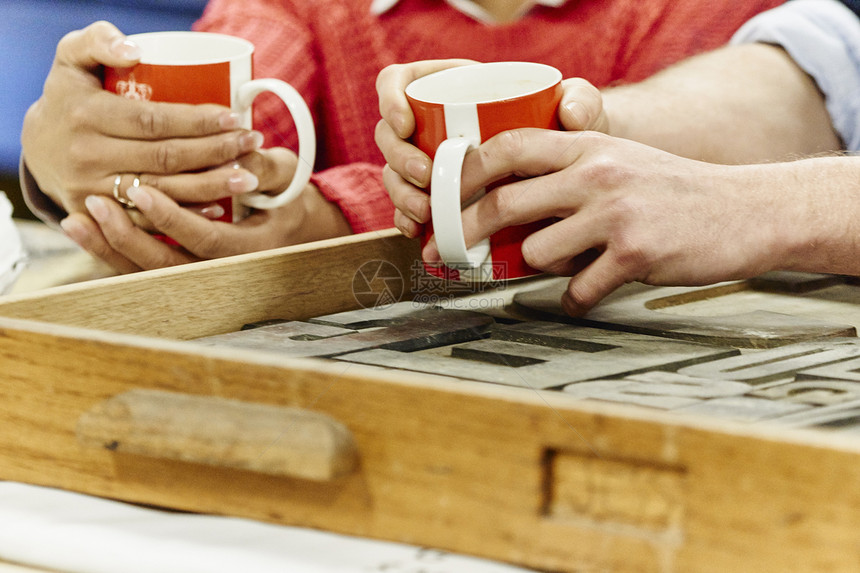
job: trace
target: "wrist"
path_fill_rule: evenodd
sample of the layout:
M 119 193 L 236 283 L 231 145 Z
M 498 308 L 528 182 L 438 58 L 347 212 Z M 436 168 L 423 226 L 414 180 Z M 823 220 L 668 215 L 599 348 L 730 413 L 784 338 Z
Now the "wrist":
M 860 159 L 841 157 L 822 157 L 761 166 L 765 176 L 762 185 L 766 185 L 771 196 L 770 207 L 763 205 L 769 225 L 773 228 L 771 246 L 774 253 L 774 269 L 806 272 L 860 275 L 860 257 L 856 247 L 860 242 L 860 214 L 858 210 L 856 172 L 860 165 Z
M 286 228 L 284 244 L 295 244 L 316 241 L 351 234 L 351 228 L 337 205 L 327 200 L 313 183 L 309 183 L 297 199 L 283 207 L 286 211 L 283 216 L 289 223 Z

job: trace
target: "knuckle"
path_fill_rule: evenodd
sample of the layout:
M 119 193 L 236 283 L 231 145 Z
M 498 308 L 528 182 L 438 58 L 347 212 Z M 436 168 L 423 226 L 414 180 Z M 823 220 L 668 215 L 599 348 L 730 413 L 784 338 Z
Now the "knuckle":
M 652 251 L 647 248 L 648 242 L 638 231 L 638 221 L 642 220 L 643 205 L 637 200 L 628 196 L 610 198 L 605 207 L 611 237 L 609 244 L 612 255 L 618 266 L 631 271 L 635 274 L 651 265 L 654 259 Z
M 521 251 L 523 258 L 527 264 L 533 268 L 549 272 L 554 272 L 560 270 L 561 265 L 549 254 L 555 252 L 554 245 L 550 243 L 546 235 L 542 233 L 534 233 L 526 238 L 522 244 Z
M 242 156 L 238 163 L 242 167 L 255 173 L 262 173 L 265 171 L 271 171 L 276 169 L 284 163 L 289 163 L 295 155 L 290 150 L 280 147 L 273 147 L 252 152 Z
M 546 269 L 547 264 L 541 248 L 537 244 L 539 240 L 528 240 L 523 242 L 521 252 L 524 260 L 530 267 L 541 270 Z
M 566 295 L 571 303 L 578 309 L 589 309 L 595 306 L 599 301 L 599 297 L 597 292 L 582 281 L 574 280 L 569 283 Z
M 523 133 L 519 130 L 511 130 L 502 133 L 498 140 L 498 152 L 504 160 L 514 160 L 522 155 L 525 145 Z
M 70 102 L 66 110 L 66 115 L 69 120 L 70 125 L 78 127 L 85 125 L 92 119 L 92 111 L 87 104 L 87 100 L 80 100 L 80 99 L 73 102 Z
M 144 137 L 157 138 L 161 137 L 167 132 L 168 126 L 168 121 L 164 114 L 157 109 L 147 105 L 142 107 L 136 116 L 135 121 L 142 134 Z
M 175 142 L 171 140 L 166 140 L 156 144 L 153 154 L 152 160 L 156 172 L 164 174 L 168 174 L 177 172 L 180 163 L 179 152 Z
M 377 76 L 376 83 L 376 89 L 378 91 L 389 82 L 392 77 L 398 76 L 403 68 L 403 64 L 391 64 L 382 69 Z
M 492 212 L 487 214 L 491 219 L 497 221 L 501 227 L 509 226 L 513 218 L 513 214 L 517 207 L 517 203 L 521 198 L 520 194 L 513 192 L 510 187 L 502 187 L 491 192 L 492 200 L 489 204 Z
M 607 191 L 616 189 L 632 179 L 632 174 L 629 165 L 614 155 L 606 153 L 597 152 L 590 160 L 582 164 L 580 173 L 584 180 L 596 187 Z
M 196 255 L 205 258 L 215 258 L 221 255 L 223 251 L 223 243 L 220 235 L 213 226 L 210 229 L 198 235 L 193 244 L 189 245 L 189 250 Z
M 163 192 L 170 191 L 169 184 L 169 178 L 154 174 L 139 174 L 140 179 L 139 180 L 142 185 L 153 187 Z
M 224 162 L 232 160 L 238 157 L 240 154 L 241 147 L 238 138 L 240 136 L 229 136 L 222 137 L 214 149 L 216 156 L 213 160 L 220 162 Z
M 374 135 L 375 142 L 381 149 L 385 146 L 383 144 L 387 141 L 386 137 L 385 128 L 387 124 L 384 119 L 380 119 L 375 126 Z
M 68 160 L 66 166 L 70 173 L 79 174 L 84 174 L 89 173 L 95 170 L 98 159 L 96 155 L 92 153 L 92 147 L 86 138 L 73 138 L 68 145 L 67 150 L 67 156 Z
M 633 274 L 638 275 L 642 271 L 650 267 L 652 260 L 651 252 L 643 248 L 641 242 L 633 240 L 628 234 L 624 234 L 616 238 L 612 245 L 614 253 L 614 258 L 620 268 L 624 269 Z
M 101 22 L 97 22 L 82 30 L 74 30 L 67 33 L 62 36 L 57 45 L 57 49 L 56 50 L 58 54 L 67 51 L 71 47 L 81 38 L 92 34 L 94 29 Z
M 191 129 L 194 134 L 204 134 L 217 133 L 223 131 L 221 127 L 219 119 L 223 110 L 221 107 L 208 104 L 201 104 L 193 106 L 187 110 L 186 117 Z

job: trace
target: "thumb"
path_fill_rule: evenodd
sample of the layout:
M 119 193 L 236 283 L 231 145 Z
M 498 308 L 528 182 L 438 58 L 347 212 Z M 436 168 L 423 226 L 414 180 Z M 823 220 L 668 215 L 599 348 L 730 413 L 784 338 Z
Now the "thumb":
M 57 64 L 80 68 L 91 69 L 102 65 L 110 67 L 124 68 L 131 67 L 138 63 L 141 55 L 140 47 L 131 41 L 117 28 L 111 23 L 104 21 L 98 21 L 81 30 L 70 32 L 59 41 L 55 60 Z
M 607 134 L 609 126 L 608 118 L 604 110 L 601 92 L 589 82 L 581 78 L 575 78 L 562 81 L 563 93 L 559 108 L 559 121 L 564 129 L 570 131 L 598 131 Z

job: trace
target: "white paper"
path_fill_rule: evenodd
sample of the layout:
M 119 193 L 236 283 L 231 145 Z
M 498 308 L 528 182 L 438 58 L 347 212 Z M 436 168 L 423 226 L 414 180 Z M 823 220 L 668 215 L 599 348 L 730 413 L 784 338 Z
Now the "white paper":
M 14 224 L 12 217 L 13 207 L 6 194 L 0 191 L 0 294 L 5 294 L 9 292 L 23 269 L 26 259 L 20 236 Z
M 54 489 L 0 480 L 0 559 L 67 573 L 286 573 L 529 573 L 524 569 L 489 561 L 401 544 L 362 539 L 307 529 L 267 524 L 246 519 L 166 512 Z

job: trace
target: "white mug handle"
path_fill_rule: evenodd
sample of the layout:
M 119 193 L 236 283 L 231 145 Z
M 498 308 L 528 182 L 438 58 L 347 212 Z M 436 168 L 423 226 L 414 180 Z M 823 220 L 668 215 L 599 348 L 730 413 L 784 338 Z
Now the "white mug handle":
M 270 209 L 282 206 L 299 196 L 310 180 L 315 159 L 316 141 L 312 116 L 302 96 L 291 86 L 285 82 L 275 79 L 257 79 L 244 84 L 239 88 L 238 101 L 240 111 L 246 111 L 252 104 L 254 99 L 262 92 L 272 92 L 282 100 L 289 110 L 298 134 L 299 149 L 297 166 L 291 182 L 285 190 L 275 196 L 259 192 L 249 193 L 240 197 L 240 202 L 250 207 L 261 209 Z
M 462 166 L 466 152 L 478 146 L 480 142 L 476 138 L 464 137 L 456 137 L 445 140 L 438 148 L 434 157 L 431 179 L 431 212 L 435 238 L 440 255 L 446 266 L 458 270 L 466 270 L 478 268 L 488 260 L 490 255 L 490 239 L 484 239 L 470 249 L 466 248 L 462 222 L 461 188 Z

